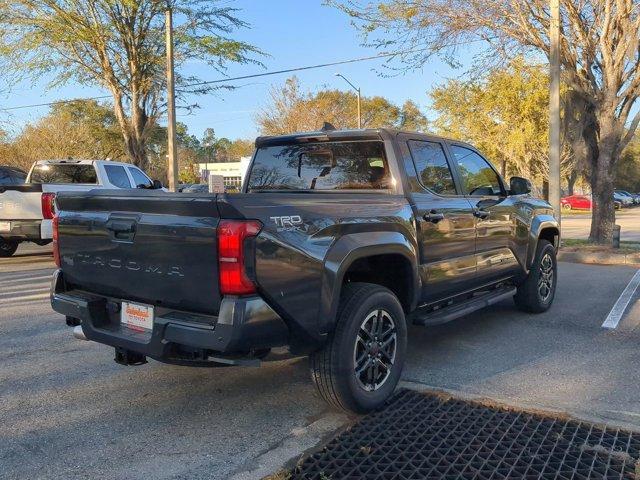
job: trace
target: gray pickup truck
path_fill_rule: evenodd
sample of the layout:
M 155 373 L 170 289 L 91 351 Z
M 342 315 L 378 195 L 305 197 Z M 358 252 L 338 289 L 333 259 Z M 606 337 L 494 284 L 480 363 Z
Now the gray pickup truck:
M 530 196 L 530 182 L 515 176 L 507 185 L 491 164 L 471 145 L 425 134 L 384 129 L 342 131 L 333 130 L 260 138 L 240 194 L 177 194 L 139 190 L 59 193 L 54 228 L 54 253 L 59 267 L 54 276 L 51 294 L 52 307 L 63 315 L 78 337 L 115 347 L 115 360 L 124 365 L 145 364 L 147 357 L 166 363 L 202 366 L 257 364 L 273 347 L 288 346 L 292 354 L 309 354 L 312 378 L 321 396 L 335 407 L 361 412 L 380 406 L 397 386 L 405 360 L 408 322 L 428 326 L 446 322 L 513 296 L 516 306 L 532 313 L 545 311 L 553 302 L 557 279 L 556 253 L 560 232 L 550 204 Z

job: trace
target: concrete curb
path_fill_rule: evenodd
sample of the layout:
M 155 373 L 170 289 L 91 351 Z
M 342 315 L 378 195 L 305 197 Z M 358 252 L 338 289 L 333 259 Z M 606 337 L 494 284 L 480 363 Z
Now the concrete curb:
M 558 253 L 558 261 L 577 263 L 593 264 L 612 265 L 631 265 L 640 266 L 640 253 L 619 253 L 597 252 L 568 252 L 561 249 Z
M 250 459 L 247 464 L 230 476 L 230 480 L 258 480 L 267 478 L 272 479 L 285 479 L 289 477 L 283 469 L 293 460 L 298 460 L 310 451 L 327 441 L 352 422 L 353 418 L 343 413 L 329 412 L 307 426 L 292 430 L 289 435 L 282 440 L 276 445 L 270 447 L 255 458 Z

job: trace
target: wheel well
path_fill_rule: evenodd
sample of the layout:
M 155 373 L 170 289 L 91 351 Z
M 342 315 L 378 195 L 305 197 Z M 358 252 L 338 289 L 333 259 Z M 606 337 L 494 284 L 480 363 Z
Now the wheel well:
M 354 282 L 363 282 L 377 284 L 385 287 L 392 291 L 398 298 L 403 308 L 406 312 L 410 311 L 412 305 L 414 292 L 413 277 L 413 270 L 410 261 L 402 255 L 398 254 L 383 254 L 359 258 L 353 262 L 345 273 L 343 279 L 343 283 Z
M 542 230 L 539 235 L 539 239 L 543 239 L 548 241 L 557 248 L 559 245 L 558 239 L 559 235 L 558 229 L 554 227 L 549 227 Z

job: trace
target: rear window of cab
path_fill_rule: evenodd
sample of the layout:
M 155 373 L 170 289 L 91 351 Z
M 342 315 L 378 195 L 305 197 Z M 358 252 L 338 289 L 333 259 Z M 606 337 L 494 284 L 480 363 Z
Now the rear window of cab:
M 41 164 L 35 166 L 31 173 L 30 183 L 45 184 L 97 184 L 97 175 L 94 166 L 90 164 Z
M 384 154 L 384 144 L 380 141 L 360 141 L 356 142 L 323 142 L 262 147 L 257 150 L 248 180 L 248 191 L 254 191 L 365 190 L 390 188 L 390 177 L 387 161 Z

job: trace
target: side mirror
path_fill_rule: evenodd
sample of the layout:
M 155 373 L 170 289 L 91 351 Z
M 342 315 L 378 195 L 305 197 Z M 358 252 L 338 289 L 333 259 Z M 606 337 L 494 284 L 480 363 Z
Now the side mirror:
M 532 189 L 531 183 L 528 179 L 521 177 L 514 176 L 510 178 L 510 195 L 519 195 L 531 193 Z
M 153 180 L 153 189 L 162 189 L 163 187 L 162 183 L 158 180 Z

